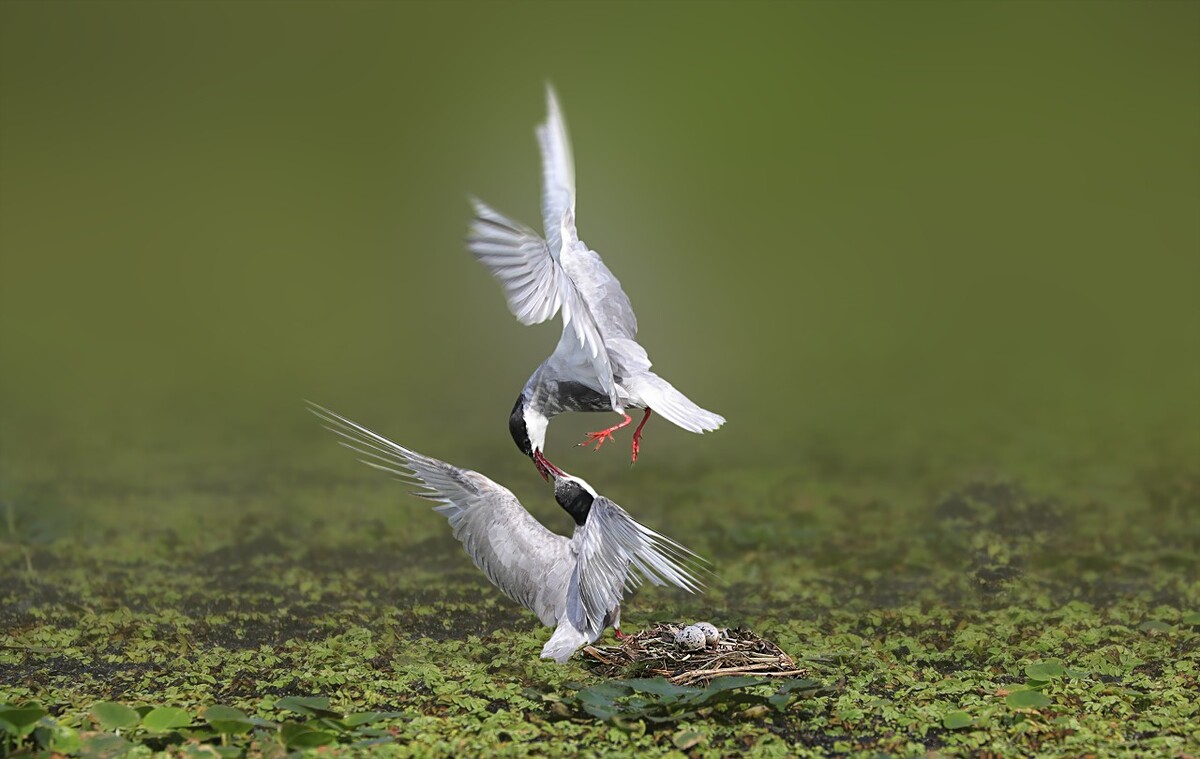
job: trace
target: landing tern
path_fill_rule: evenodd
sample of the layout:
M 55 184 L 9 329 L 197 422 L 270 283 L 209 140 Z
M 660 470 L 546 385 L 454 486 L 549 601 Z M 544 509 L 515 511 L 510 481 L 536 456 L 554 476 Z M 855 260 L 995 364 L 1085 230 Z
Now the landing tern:
M 422 489 L 412 494 L 441 504 L 433 509 L 447 518 L 454 534 L 473 561 L 504 594 L 532 612 L 555 631 L 541 651 L 541 657 L 565 663 L 579 647 L 595 642 L 610 625 L 619 637 L 621 600 L 644 580 L 658 586 L 673 585 L 692 593 L 703 592 L 704 560 L 689 549 L 635 521 L 627 512 L 577 477 L 554 472 L 555 499 L 576 524 L 570 539 L 549 531 L 526 510 L 511 491 L 477 472 L 460 468 L 401 446 L 323 407 L 310 403 L 309 410 L 370 466 L 399 477 L 403 481 Z
M 575 185 L 573 160 L 563 116 L 553 89 L 547 86 L 547 120 L 536 129 L 543 165 L 542 209 L 544 236 L 473 199 L 475 216 L 469 231 L 468 248 L 502 284 L 510 312 L 524 325 L 538 324 L 562 312 L 563 332 L 555 350 L 530 376 L 510 414 L 510 432 L 519 449 L 533 460 L 543 478 L 563 472 L 544 458 L 543 448 L 549 419 L 565 411 L 616 412 L 624 417 L 620 423 L 590 434 L 580 446 L 595 442 L 595 451 L 632 421 L 627 409 L 645 409 L 632 438 L 632 460 L 637 461 L 643 428 L 654 410 L 680 428 L 697 433 L 715 430 L 725 422 L 723 417 L 700 407 L 651 370 L 651 363 L 644 348 L 636 341 L 637 321 L 626 293 L 596 252 L 579 240 L 575 220 Z

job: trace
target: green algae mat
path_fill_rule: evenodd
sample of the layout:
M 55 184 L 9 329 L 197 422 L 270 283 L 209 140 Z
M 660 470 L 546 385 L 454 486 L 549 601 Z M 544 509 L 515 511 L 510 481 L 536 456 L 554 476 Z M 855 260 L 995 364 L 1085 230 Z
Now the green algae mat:
M 625 604 L 627 629 L 698 619 L 749 629 L 779 645 L 807 674 L 776 682 L 744 677 L 719 678 L 706 688 L 679 687 L 637 671 L 601 672 L 581 653 L 564 667 L 536 658 L 548 631 L 485 583 L 435 514 L 394 484 L 334 452 L 328 463 L 341 476 L 309 475 L 300 489 L 288 477 L 256 483 L 250 472 L 227 472 L 223 483 L 189 491 L 163 475 L 133 491 L 73 483 L 27 491 L 27 502 L 5 502 L 0 601 L 0 725 L 8 750 L 103 756 L 152 752 L 266 756 L 302 751 L 415 755 L 909 755 L 914 754 L 1181 755 L 1195 752 L 1200 648 L 1199 524 L 1200 478 L 1182 471 L 1147 469 L 1136 483 L 1106 490 L 1040 488 L 999 477 L 971 479 L 924 496 L 871 484 L 805 486 L 806 473 L 745 469 L 644 478 L 642 500 L 675 505 L 650 512 L 713 559 L 719 577 L 702 597 L 646 590 Z M 84 524 L 71 508 L 81 502 L 106 506 Z M 330 443 L 313 430 L 313 446 Z

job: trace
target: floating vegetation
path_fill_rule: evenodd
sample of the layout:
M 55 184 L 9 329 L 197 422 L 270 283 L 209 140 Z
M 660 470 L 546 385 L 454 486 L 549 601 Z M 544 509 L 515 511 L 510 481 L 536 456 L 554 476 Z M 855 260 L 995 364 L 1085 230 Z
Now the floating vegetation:
M 1102 497 L 1013 479 L 973 479 L 938 490 L 935 476 L 895 487 L 820 484 L 800 515 L 779 509 L 776 495 L 794 492 L 792 470 L 740 472 L 717 468 L 694 483 L 697 492 L 716 493 L 704 508 L 677 510 L 686 532 L 708 535 L 724 580 L 699 599 L 652 592 L 638 596 L 625 617 L 637 634 L 601 646 L 562 665 L 537 659 L 547 632 L 516 605 L 494 594 L 431 513 L 388 527 L 397 510 L 392 492 L 363 483 L 289 488 L 248 498 L 213 499 L 165 467 L 143 507 L 154 519 L 130 519 L 130 495 L 62 485 L 54 502 L 4 496 L 0 509 L 0 591 L 0 755 L 145 756 L 151 753 L 270 757 L 296 752 L 441 756 L 605 755 L 776 756 L 1200 756 L 1196 693 L 1200 663 L 1200 528 L 1197 474 L 1161 468 Z M 783 677 L 764 670 L 729 675 L 733 662 L 704 663 L 723 648 L 683 652 L 672 636 L 653 641 L 653 627 L 667 621 L 692 622 L 717 615 L 738 620 L 809 674 Z M 679 479 L 655 480 L 645 487 L 648 500 L 678 498 Z M 636 644 L 662 655 L 636 664 L 622 652 Z M 344 502 L 346 513 L 329 518 L 332 498 Z M 11 503 L 15 534 L 6 527 L 4 503 Z M 725 492 L 758 493 L 735 503 Z M 746 633 L 723 630 L 727 644 Z
M 763 719 L 770 711 L 785 712 L 797 699 L 810 698 L 822 693 L 828 694 L 817 681 L 806 679 L 769 680 L 757 677 L 731 676 L 717 679 L 704 688 L 673 684 L 662 678 L 610 680 L 579 691 L 573 695 L 545 697 L 547 701 L 574 707 L 592 716 L 628 730 L 639 720 L 653 724 L 664 724 L 699 718 L 727 721 Z M 762 686 L 770 686 L 771 692 L 761 694 Z
M 719 677 L 738 676 L 796 678 L 805 676 L 809 670 L 797 667 L 793 659 L 775 644 L 744 628 L 719 630 L 719 639 L 695 650 L 680 644 L 679 634 L 685 627 L 672 624 L 663 624 L 623 637 L 619 646 L 589 646 L 583 649 L 588 666 L 599 674 L 610 677 L 632 674 L 663 677 L 674 685 L 704 685 Z
M 62 723 L 38 703 L 15 706 L 0 702 L 0 751 L 34 754 L 49 752 L 56 756 L 125 756 L 139 744 L 151 750 L 187 751 L 187 755 L 214 756 L 274 755 L 340 743 L 359 749 L 391 741 L 393 729 L 386 724 L 413 719 L 408 713 L 370 711 L 345 714 L 331 707 L 329 699 L 322 697 L 286 697 L 274 702 L 273 720 L 254 717 L 239 709 L 217 705 L 191 710 L 168 706 L 129 706 L 108 701 L 93 704 L 86 719 L 88 726 L 72 727 Z

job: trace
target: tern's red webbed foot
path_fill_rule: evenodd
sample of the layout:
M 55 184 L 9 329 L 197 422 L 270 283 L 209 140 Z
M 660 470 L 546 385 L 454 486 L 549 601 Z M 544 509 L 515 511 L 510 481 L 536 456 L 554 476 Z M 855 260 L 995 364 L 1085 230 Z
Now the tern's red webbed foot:
M 646 408 L 644 414 L 643 418 L 635 430 L 632 440 L 632 463 L 636 463 L 640 449 L 640 442 L 642 431 L 652 412 L 651 408 Z
M 606 441 L 612 438 L 614 432 L 627 426 L 632 422 L 631 418 L 628 414 L 624 414 L 624 420 L 618 424 L 603 430 L 588 433 L 588 439 L 578 444 L 580 447 L 595 442 L 596 444 L 593 450 L 598 451 Z

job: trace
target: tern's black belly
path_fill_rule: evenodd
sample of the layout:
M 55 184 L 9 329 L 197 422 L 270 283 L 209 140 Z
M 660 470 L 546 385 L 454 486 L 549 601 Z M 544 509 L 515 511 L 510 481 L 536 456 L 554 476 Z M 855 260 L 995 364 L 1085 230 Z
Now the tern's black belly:
M 610 411 L 612 407 L 609 397 L 584 384 L 571 381 L 560 381 L 547 384 L 545 402 L 548 411 L 555 413 L 568 412 L 599 412 Z

